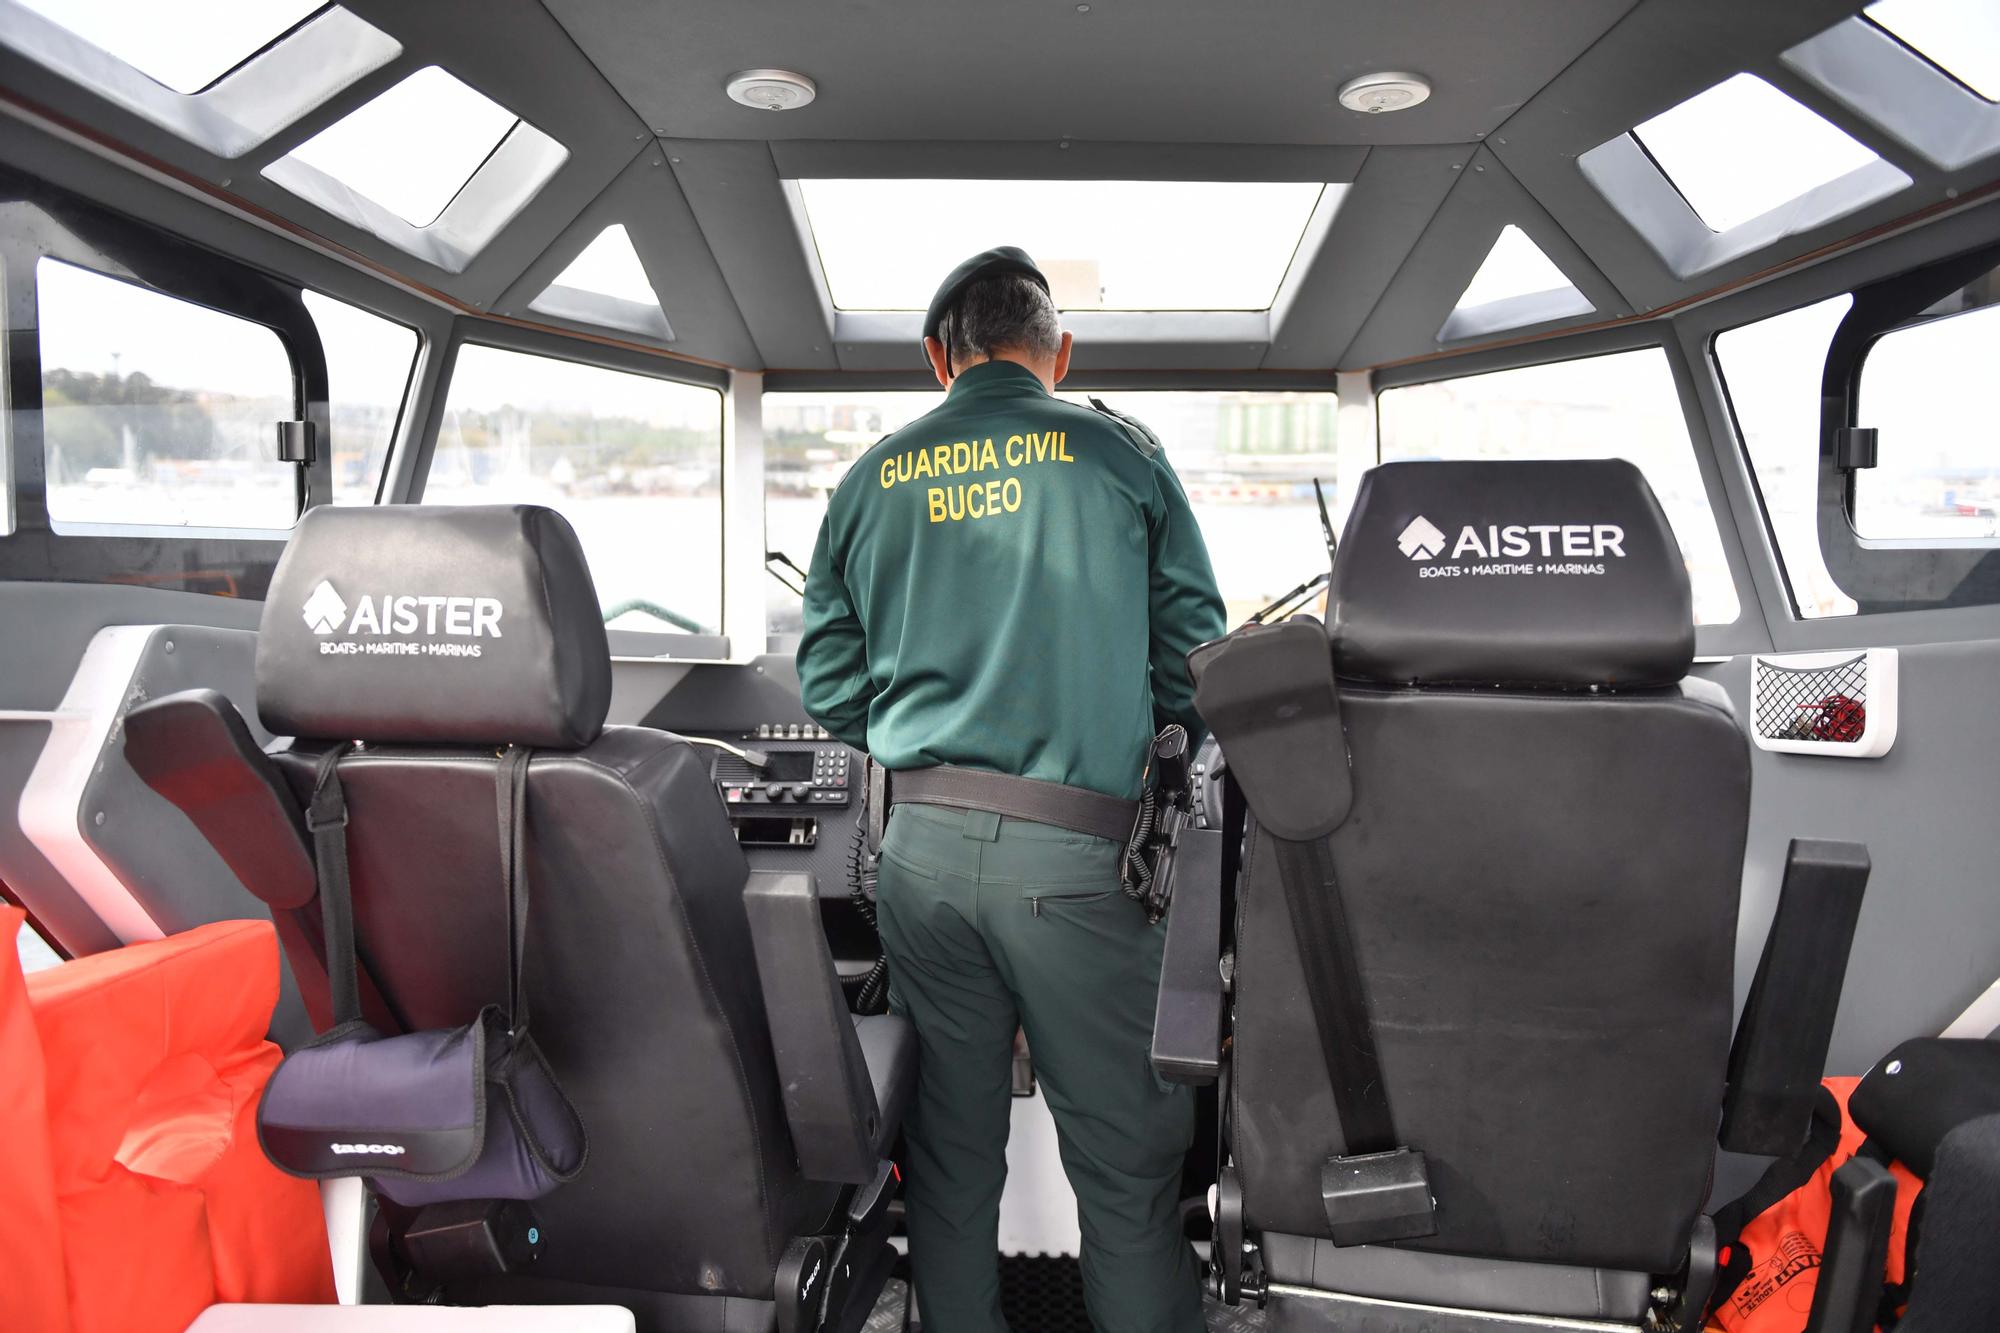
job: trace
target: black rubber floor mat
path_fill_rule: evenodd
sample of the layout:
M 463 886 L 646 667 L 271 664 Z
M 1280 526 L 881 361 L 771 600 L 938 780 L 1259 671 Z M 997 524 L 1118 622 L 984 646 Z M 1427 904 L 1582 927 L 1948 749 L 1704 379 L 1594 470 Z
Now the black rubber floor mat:
M 1002 1305 L 1013 1333 L 1090 1333 L 1091 1327 L 1084 1309 L 1079 1265 L 1074 1258 L 1007 1256 L 1001 1258 Z M 1232 1308 L 1204 1300 L 1205 1323 L 1210 1333 L 1262 1333 L 1266 1326 L 1265 1313 L 1248 1305 Z M 867 1333 L 903 1333 L 909 1287 L 901 1275 L 889 1282 L 866 1327 Z
M 1064 1256 L 1002 1256 L 1000 1263 L 1002 1309 L 1009 1325 L 1017 1333 L 1093 1333 L 1085 1311 L 1080 1266 L 1075 1258 Z

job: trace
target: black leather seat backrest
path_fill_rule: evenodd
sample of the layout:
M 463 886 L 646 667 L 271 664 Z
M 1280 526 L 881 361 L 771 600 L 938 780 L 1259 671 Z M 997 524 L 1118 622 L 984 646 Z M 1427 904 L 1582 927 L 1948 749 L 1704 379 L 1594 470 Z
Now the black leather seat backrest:
M 268 729 L 298 738 L 274 760 L 301 805 L 309 798 L 315 760 L 330 741 L 363 741 L 342 763 L 358 950 L 390 1013 L 408 1029 L 459 1025 L 506 996 L 506 912 L 495 808 L 497 750 L 530 744 L 528 993 L 536 1038 L 586 1125 L 591 1153 L 583 1176 L 534 1204 L 547 1241 L 532 1274 L 481 1292 L 481 1299 L 585 1298 L 579 1287 L 766 1300 L 785 1239 L 813 1225 L 831 1202 L 826 1188 L 801 1181 L 788 1135 L 743 900 L 747 869 L 702 756 L 684 741 L 657 730 L 605 726 L 610 664 L 597 601 L 575 534 L 555 512 L 535 507 L 392 507 L 312 510 L 301 522 L 274 577 L 259 638 L 259 708 Z
M 1365 478 L 1337 562 L 1329 623 L 1352 773 L 1354 807 L 1332 842 L 1400 1139 L 1428 1154 L 1439 1232 L 1414 1247 L 1496 1258 L 1663 1272 L 1676 1268 L 1706 1194 L 1730 1040 L 1734 943 L 1749 794 L 1748 744 L 1719 689 L 1683 679 L 1694 647 L 1685 567 L 1657 504 L 1635 468 L 1612 463 L 1389 464 Z M 1253 828 L 1240 903 L 1233 1084 L 1235 1144 L 1250 1225 L 1283 1234 L 1328 1235 L 1318 1188 L 1320 1162 L 1344 1148 L 1269 836 Z

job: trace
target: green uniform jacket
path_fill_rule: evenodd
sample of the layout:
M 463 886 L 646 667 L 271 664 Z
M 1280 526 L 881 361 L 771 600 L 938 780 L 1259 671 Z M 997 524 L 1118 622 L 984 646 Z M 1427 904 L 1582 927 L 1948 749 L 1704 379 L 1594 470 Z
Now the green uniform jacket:
M 854 465 L 832 497 L 811 560 L 797 660 L 805 708 L 827 730 L 893 770 L 950 764 L 1059 782 L 1127 798 L 1136 796 L 1149 740 L 1170 721 L 1202 735 L 1184 662 L 1189 649 L 1224 632 L 1224 611 L 1204 543 L 1182 488 L 1167 459 L 1115 419 L 1052 397 L 1029 370 L 1012 362 L 987 362 L 958 375 L 941 406 L 878 443 Z

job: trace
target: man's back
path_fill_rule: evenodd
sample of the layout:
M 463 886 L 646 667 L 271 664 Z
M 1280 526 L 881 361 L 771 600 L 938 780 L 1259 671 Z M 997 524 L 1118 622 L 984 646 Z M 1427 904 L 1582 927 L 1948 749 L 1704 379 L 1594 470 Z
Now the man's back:
M 940 407 L 879 443 L 859 461 L 834 496 L 814 555 L 799 662 L 806 707 L 831 730 L 894 770 L 950 764 L 1060 782 L 1123 797 L 1136 795 L 1147 742 L 1167 721 L 1197 727 L 1182 659 L 1188 648 L 1222 631 L 1222 611 L 1199 532 L 1164 454 L 1116 419 L 1053 398 L 1030 369 L 994 360 L 963 371 Z

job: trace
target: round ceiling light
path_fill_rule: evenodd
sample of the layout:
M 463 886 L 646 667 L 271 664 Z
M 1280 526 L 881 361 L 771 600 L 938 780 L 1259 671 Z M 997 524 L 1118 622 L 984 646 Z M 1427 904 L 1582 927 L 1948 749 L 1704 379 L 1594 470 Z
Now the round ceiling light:
M 1338 95 L 1339 102 L 1349 109 L 1367 114 L 1379 114 L 1406 109 L 1422 103 L 1430 96 L 1431 88 L 1428 82 L 1418 75 L 1400 72 L 1378 72 L 1357 77 L 1340 88 Z
M 731 99 L 743 105 L 762 110 L 783 111 L 804 107 L 816 98 L 816 85 L 810 77 L 791 71 L 776 69 L 753 69 L 739 72 L 728 79 L 725 89 Z

